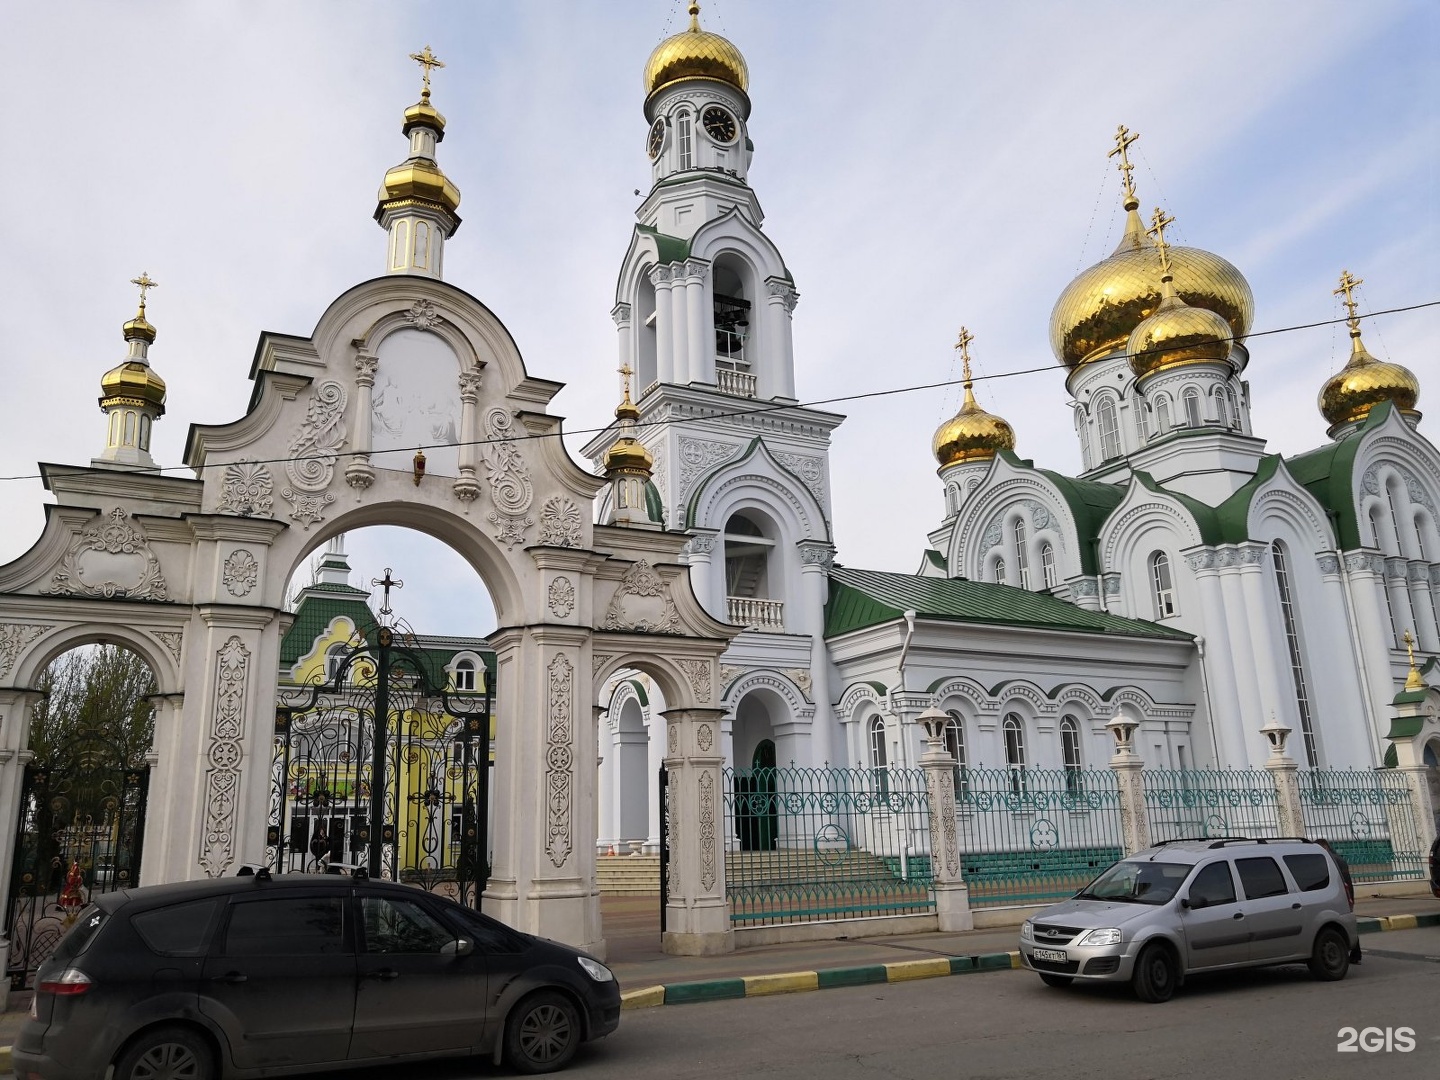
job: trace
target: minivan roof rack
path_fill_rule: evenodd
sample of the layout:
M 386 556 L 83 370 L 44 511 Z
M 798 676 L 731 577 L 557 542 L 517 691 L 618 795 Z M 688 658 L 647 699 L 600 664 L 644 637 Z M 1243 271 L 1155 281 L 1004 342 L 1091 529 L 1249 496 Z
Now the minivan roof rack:
M 1178 837 L 1156 842 L 1151 846 L 1160 847 L 1172 844 L 1189 843 L 1207 843 L 1213 841 L 1227 842 L 1232 841 L 1244 841 L 1248 839 L 1243 837 L 1229 837 L 1197 836 L 1195 837 Z M 1219 846 L 1215 843 L 1210 846 Z
M 1230 843 L 1245 842 L 1260 844 L 1293 842 L 1308 843 L 1312 841 L 1305 837 L 1295 837 L 1283 836 L 1281 837 L 1255 838 L 1217 838 L 1215 842 L 1209 845 L 1212 849 L 1223 847 Z

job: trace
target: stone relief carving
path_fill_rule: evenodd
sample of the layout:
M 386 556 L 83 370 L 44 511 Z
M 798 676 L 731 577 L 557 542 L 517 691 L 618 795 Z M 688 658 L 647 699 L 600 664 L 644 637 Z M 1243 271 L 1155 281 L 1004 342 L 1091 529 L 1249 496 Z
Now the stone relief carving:
M 1408 582 L 1424 583 L 1428 581 L 1430 574 L 1430 567 L 1426 564 L 1417 562 L 1408 565 Z
M 1217 564 L 1217 558 L 1215 552 L 1207 550 L 1186 555 L 1187 566 L 1193 571 L 1214 569 Z
M 1075 596 L 1086 597 L 1099 596 L 1098 582 L 1092 577 L 1081 577 L 1072 584 L 1072 591 Z
M 273 478 L 268 466 L 257 462 L 239 461 L 226 466 L 223 478 L 217 512 L 242 516 L 270 516 L 273 512 Z
M 766 281 L 768 296 L 780 298 L 787 312 L 793 312 L 799 297 L 798 291 L 784 281 Z
M 688 659 L 678 659 L 676 663 L 685 675 L 689 682 L 697 704 L 703 705 L 710 702 L 712 689 L 710 666 L 707 661 Z
M 223 565 L 222 580 L 230 594 L 236 597 L 243 597 L 250 593 L 258 581 L 259 565 L 252 552 L 243 548 L 238 548 L 231 553 Z
M 405 321 L 418 329 L 425 330 L 431 330 L 441 322 L 441 316 L 431 299 L 417 299 L 404 314 Z
M 327 491 L 333 477 L 336 455 L 345 442 L 343 420 L 347 397 L 346 389 L 338 381 L 326 380 L 312 392 L 303 422 L 288 446 L 290 458 L 284 465 L 289 485 L 281 489 L 281 495 L 295 507 L 289 516 L 307 531 L 310 525 L 323 521 L 325 507 L 336 501 L 336 496 Z
M 722 690 L 722 694 L 743 673 L 743 669 L 730 666 L 721 666 L 719 670 L 719 680 Z
M 552 614 L 559 618 L 567 618 L 574 609 L 576 597 L 575 587 L 568 577 L 558 576 L 552 580 L 548 590 L 548 605 Z
M 597 654 L 593 654 L 592 659 L 592 671 L 597 672 L 601 670 L 613 659 L 613 655 Z
M 699 832 L 702 886 L 708 891 L 714 887 L 717 875 L 716 860 L 715 793 L 714 774 L 709 770 L 702 770 L 699 779 Z
M 553 865 L 558 868 L 565 864 L 572 850 L 572 833 L 571 829 L 573 776 L 572 721 L 572 700 L 573 666 L 564 654 L 556 654 L 549 666 L 549 712 L 547 732 L 546 771 L 547 809 L 546 851 Z
M 617 327 L 628 325 L 631 320 L 631 305 L 622 303 L 617 305 L 612 311 L 612 318 Z
M 1106 596 L 1111 596 L 1118 595 L 1121 590 L 1121 575 L 1117 573 L 1108 573 L 1104 575 L 1104 590 Z
M 827 545 L 812 543 L 802 543 L 799 547 L 799 554 L 802 565 L 819 565 L 828 570 L 833 567 L 834 559 L 834 550 Z
M 533 502 L 533 490 L 526 465 L 515 441 L 513 417 L 507 409 L 496 406 L 486 413 L 486 429 L 489 442 L 484 460 L 494 508 L 487 519 L 497 527 L 496 538 L 510 549 L 525 540 L 525 531 L 536 523 L 526 512 Z
M 582 546 L 582 523 L 579 509 L 571 500 L 562 496 L 554 496 L 545 502 L 540 511 L 540 526 L 539 543 L 544 545 L 573 548 Z
M 711 725 L 702 723 L 697 727 L 697 745 L 702 753 L 708 753 L 712 748 L 714 744 L 714 733 Z
M 1377 463 L 1369 466 L 1362 479 L 1362 488 L 1365 493 L 1374 496 L 1380 495 L 1380 486 L 1378 475 L 1381 469 L 1388 467 L 1401 477 L 1411 502 L 1425 506 L 1433 517 L 1437 515 L 1435 505 L 1428 492 L 1416 477 L 1404 467 L 1387 463 Z
M 1000 544 L 1003 534 L 1002 524 L 998 519 L 993 521 L 982 536 L 981 546 L 982 550 L 988 550 Z
M 667 723 L 667 753 L 669 757 L 674 758 L 679 756 L 679 727 L 680 721 L 678 720 L 672 720 Z
M 954 797 L 954 783 L 951 776 L 940 770 L 927 768 L 926 776 L 932 805 L 939 805 L 941 813 L 931 815 L 931 850 L 943 852 L 948 877 L 953 880 L 959 875 L 959 860 Z
M 1383 557 L 1364 552 L 1352 552 L 1346 554 L 1344 560 L 1345 569 L 1349 572 L 1366 572 L 1379 574 L 1383 573 L 1384 561 Z
M 1047 508 L 1035 500 L 1025 500 L 1021 505 L 1029 512 L 1034 528 L 1043 530 L 1050 527 L 1053 523 L 1052 516 Z
M 244 731 L 246 685 L 251 654 L 238 636 L 231 636 L 217 652 L 215 699 L 207 758 L 204 831 L 198 858 L 207 875 L 212 878 L 220 877 L 233 862 L 235 838 L 234 834 L 243 755 L 242 742 Z
M 50 624 L 0 623 L 0 677 L 5 676 L 24 649 L 46 631 L 54 627 Z
M 825 501 L 823 464 L 820 458 L 790 453 L 779 453 L 775 455 L 782 465 L 798 476 L 818 502 L 824 507 Z
M 183 640 L 183 632 L 175 631 L 157 631 L 153 634 L 170 653 L 177 664 L 180 662 Z M 0 670 L 1 675 L 4 670 Z
M 678 610 L 671 595 L 669 587 L 643 558 L 628 570 L 612 598 L 605 615 L 602 629 L 635 631 L 645 633 L 676 634 L 682 632 Z
M 691 537 L 687 542 L 684 550 L 688 553 L 705 554 L 711 554 L 716 546 L 716 537 L 708 534 L 698 534 Z
M 789 669 L 783 672 L 789 678 L 800 688 L 807 698 L 812 698 L 812 675 L 809 669 Z
M 123 508 L 115 507 L 109 513 L 80 532 L 72 542 L 48 588 L 41 591 L 53 595 L 141 599 L 168 601 L 168 590 L 159 561 L 142 532 L 130 522 Z
M 681 437 L 678 444 L 678 455 L 680 466 L 679 482 L 680 488 L 678 502 L 684 502 L 698 478 L 718 464 L 736 456 L 741 449 L 738 445 Z

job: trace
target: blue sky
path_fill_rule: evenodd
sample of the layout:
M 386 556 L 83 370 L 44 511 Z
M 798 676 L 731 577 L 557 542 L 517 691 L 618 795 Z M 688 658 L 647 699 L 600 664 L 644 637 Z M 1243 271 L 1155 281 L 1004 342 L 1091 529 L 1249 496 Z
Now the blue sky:
M 97 379 L 124 354 L 118 328 L 135 308 L 131 278 L 144 268 L 160 283 L 149 309 L 160 336 L 150 356 L 171 390 L 154 448 L 162 465 L 179 466 L 188 424 L 233 420 L 250 394 L 246 375 L 260 330 L 305 334 L 336 294 L 381 271 L 384 233 L 370 220 L 381 175 L 406 154 L 399 117 L 418 94 L 418 74 L 406 55 L 428 42 L 448 66 L 434 77 L 435 102 L 450 120 L 440 162 L 461 189 L 463 226 L 447 248 L 447 279 L 478 296 L 508 324 L 532 373 L 568 383 L 553 405 L 571 431 L 605 423 L 615 394 L 614 281 L 648 172 L 640 74 L 651 47 L 685 24 L 682 0 L 496 0 L 470 3 L 28 4 L 11 12 L 0 52 L 6 250 L 0 280 L 8 311 L 0 475 L 33 475 L 36 462 L 86 463 L 103 445 Z M 1118 178 L 1105 155 L 1119 122 L 1141 133 L 1135 177 L 1144 209 L 1160 204 L 1175 215 L 1177 240 L 1221 253 L 1245 273 L 1256 293 L 1257 330 L 1313 322 L 1340 314 L 1330 291 L 1343 267 L 1363 278 L 1362 307 L 1375 310 L 1440 300 L 1440 5 L 1424 0 L 1212 0 L 1206 3 L 1017 3 L 710 0 L 701 22 L 733 39 L 751 66 L 753 184 L 802 295 L 795 317 L 798 392 L 803 401 L 951 378 L 956 328 L 969 326 L 979 375 L 1049 366 L 1048 311 L 1070 276 L 1114 247 L 1120 223 Z M 933 428 L 959 405 L 954 389 L 848 403 L 832 456 L 839 560 L 851 565 L 911 571 L 943 508 L 928 445 Z M 1315 395 L 1346 354 L 1343 329 L 1325 327 L 1252 341 L 1253 426 L 1274 451 L 1294 453 L 1325 441 Z M 400 610 L 421 630 L 464 634 L 489 629 L 484 590 L 457 561 L 397 538 L 354 537 L 357 580 L 392 566 L 408 582 Z M 1012 421 L 1021 455 L 1072 472 L 1079 459 L 1059 368 L 980 384 L 980 403 Z M 1366 344 L 1421 376 L 1423 411 L 1440 389 L 1440 307 L 1374 320 Z M 46 493 L 29 479 L 0 482 L 0 561 L 18 556 L 39 536 Z

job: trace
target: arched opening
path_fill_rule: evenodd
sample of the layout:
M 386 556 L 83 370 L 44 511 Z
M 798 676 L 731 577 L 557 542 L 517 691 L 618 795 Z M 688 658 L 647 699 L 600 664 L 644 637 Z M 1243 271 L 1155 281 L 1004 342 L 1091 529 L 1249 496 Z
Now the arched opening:
M 1182 396 L 1187 426 L 1194 428 L 1201 427 L 1203 422 L 1200 397 L 1199 392 L 1192 387 L 1185 390 Z
M 1071 794 L 1078 794 L 1083 786 L 1083 779 L 1079 721 L 1072 715 L 1066 715 L 1062 720 L 1060 725 L 1062 765 L 1064 770 L 1066 790 Z
M 1157 551 L 1150 557 L 1150 567 L 1156 615 L 1157 621 L 1173 617 L 1177 611 L 1173 578 L 1169 557 L 1166 553 Z
M 868 743 L 870 767 L 875 780 L 875 791 L 883 797 L 889 795 L 889 766 L 886 739 L 885 723 L 882 717 L 876 716 L 869 721 L 868 732 Z
M 726 523 L 724 533 L 727 601 L 729 621 L 759 630 L 782 631 L 784 627 L 783 588 L 780 557 L 778 552 L 779 530 L 773 519 L 755 509 L 746 509 L 732 513 Z
M 21 771 L 14 853 L 4 929 L 10 948 L 6 973 L 12 988 L 26 988 L 79 911 L 97 895 L 141 883 L 150 760 L 155 738 L 158 679 L 147 661 L 133 650 L 110 642 L 76 646 L 54 658 L 41 672 L 33 688 L 40 693 L 31 709 L 24 749 L 32 756 Z
M 636 356 L 636 375 L 635 392 L 638 397 L 658 379 L 656 312 L 656 291 L 649 275 L 653 267 L 647 265 L 640 271 L 636 296 L 636 307 L 632 314 L 632 324 L 634 329 Z
M 1117 411 L 1114 399 L 1107 395 L 1097 404 L 1097 421 L 1100 438 L 1102 464 L 1121 456 L 1121 449 Z
M 1025 776 L 1026 762 L 1025 742 L 1023 722 L 1017 713 L 1010 713 L 1005 716 L 1002 727 L 1006 763 L 1011 793 L 1018 796 L 1026 790 L 1026 780 Z
M 1023 518 L 1017 517 L 1014 521 L 1012 527 L 1014 550 L 1017 572 L 1017 587 L 1028 590 L 1030 585 L 1027 546 L 1027 530 Z
M 717 386 L 724 391 L 748 397 L 756 397 L 756 374 L 753 367 L 755 356 L 752 339 L 755 324 L 754 291 L 750 283 L 752 276 L 747 265 L 733 254 L 722 254 L 714 260 L 712 276 L 713 320 Z
M 1156 429 L 1158 435 L 1163 435 L 1169 432 L 1171 428 L 1171 420 L 1170 403 L 1168 397 L 1160 394 L 1155 403 Z
M 1053 545 L 1048 542 L 1041 544 L 1041 558 L 1044 583 L 1046 589 L 1055 589 L 1058 585 L 1058 572 Z

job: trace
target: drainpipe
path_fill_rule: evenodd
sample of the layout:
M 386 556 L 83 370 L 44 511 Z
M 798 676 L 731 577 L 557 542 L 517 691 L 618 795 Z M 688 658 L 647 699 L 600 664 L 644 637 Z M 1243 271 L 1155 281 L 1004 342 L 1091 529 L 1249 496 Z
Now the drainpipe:
M 1202 682 L 1202 691 L 1205 699 L 1207 715 L 1207 726 L 1209 727 L 1212 745 L 1213 760 L 1217 769 L 1223 767 L 1220 758 L 1216 730 L 1216 724 L 1212 701 L 1206 661 L 1206 644 L 1204 636 L 1197 636 L 1195 639 Z
M 907 610 L 903 614 L 906 624 L 906 631 L 900 655 L 897 663 L 898 689 L 901 694 L 906 693 L 905 665 L 918 614 L 916 610 Z M 908 872 L 909 862 L 913 849 L 911 830 L 908 826 L 901 830 L 904 838 L 900 861 L 900 875 L 902 881 L 908 882 Z M 900 724 L 900 767 L 908 770 L 910 757 L 908 735 L 904 728 L 904 719 L 897 714 Z M 892 690 L 891 694 L 892 714 L 894 711 Z

